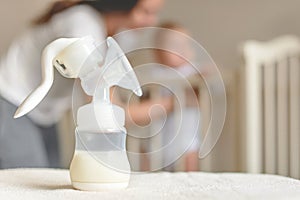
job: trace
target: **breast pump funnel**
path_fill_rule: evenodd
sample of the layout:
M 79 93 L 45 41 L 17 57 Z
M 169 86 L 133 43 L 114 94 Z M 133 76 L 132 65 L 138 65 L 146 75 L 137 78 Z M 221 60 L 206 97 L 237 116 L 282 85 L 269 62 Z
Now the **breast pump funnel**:
M 77 114 L 76 141 L 76 147 L 70 167 L 70 174 L 73 187 L 82 190 L 97 190 L 121 188 L 127 187 L 130 176 L 130 167 L 126 152 L 126 145 L 125 113 L 122 108 L 112 104 L 110 100 L 109 90 L 111 86 L 116 85 L 131 90 L 136 94 L 140 96 L 142 94 L 139 83 L 131 66 L 125 55 L 113 38 L 107 37 L 105 51 L 98 49 L 99 47 L 90 36 L 82 38 L 67 38 L 59 39 L 49 44 L 44 50 L 42 58 L 43 76 L 43 81 L 40 86 L 29 95 L 21 105 L 16 112 L 15 117 L 19 117 L 25 114 L 34 108 L 46 95 L 50 89 L 54 79 L 53 72 L 53 65 L 64 76 L 68 78 L 80 78 L 82 87 L 86 94 L 93 96 L 92 102 L 79 108 Z

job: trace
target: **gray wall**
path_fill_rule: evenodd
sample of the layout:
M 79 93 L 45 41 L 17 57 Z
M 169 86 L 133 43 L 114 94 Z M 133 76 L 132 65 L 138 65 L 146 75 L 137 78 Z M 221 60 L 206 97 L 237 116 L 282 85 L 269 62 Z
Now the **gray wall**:
M 0 53 L 2 53 L 13 39 L 15 37 L 21 33 L 30 23 L 32 19 L 36 16 L 40 14 L 45 8 L 47 6 L 47 2 L 51 2 L 51 0 L 0 0 L 0 14 L 1 12 L 0 23 L 1 30 L 0 33 Z
M 266 40 L 284 34 L 295 34 L 300 36 L 300 23 L 299 25 L 300 14 L 299 10 L 300 6 L 300 0 L 204 0 L 166 0 L 165 10 L 160 14 L 162 20 L 177 20 L 191 30 L 195 39 L 201 43 L 208 51 L 220 67 L 225 68 L 237 67 L 240 64 L 237 55 L 237 47 L 240 42 L 249 39 L 253 39 Z M 0 3 L 0 10 L 1 14 L 0 23 L 1 28 L 0 35 L 0 52 L 3 52 L 12 39 L 24 29 L 32 18 L 38 14 L 47 6 L 47 2 L 50 2 L 54 0 L 2 0 Z
M 242 41 L 250 39 L 266 40 L 284 34 L 295 34 L 300 36 L 300 25 L 299 21 L 300 17 L 300 0 L 189 0 L 185 1 L 181 0 L 168 0 L 165 11 L 162 15 L 162 20 L 177 20 L 183 24 L 193 32 L 194 38 L 202 44 L 209 52 L 220 67 L 236 67 L 240 65 L 237 55 L 237 47 Z

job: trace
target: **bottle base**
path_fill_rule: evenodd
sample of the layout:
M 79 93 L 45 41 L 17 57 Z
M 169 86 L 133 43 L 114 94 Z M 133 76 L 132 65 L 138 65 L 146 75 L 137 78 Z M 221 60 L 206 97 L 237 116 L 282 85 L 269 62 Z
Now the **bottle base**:
M 128 184 L 128 182 L 112 183 L 92 183 L 76 182 L 72 182 L 72 186 L 76 189 L 84 191 L 99 191 L 108 190 L 119 189 L 123 189 L 127 188 Z

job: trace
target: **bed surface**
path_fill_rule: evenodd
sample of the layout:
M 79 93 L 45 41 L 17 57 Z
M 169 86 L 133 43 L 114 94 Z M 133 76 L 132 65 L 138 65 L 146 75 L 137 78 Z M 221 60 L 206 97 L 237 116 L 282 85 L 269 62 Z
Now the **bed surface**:
M 72 189 L 68 171 L 66 170 L 42 169 L 12 169 L 8 170 L 0 170 L 0 199 L 18 200 L 37 199 L 53 199 L 58 200 L 65 199 L 80 200 L 87 199 L 91 200 L 98 199 L 128 199 L 132 200 L 137 199 L 195 199 L 199 200 L 212 199 L 273 199 L 300 199 L 300 181 L 290 178 L 272 175 L 227 173 L 206 173 L 202 172 L 180 173 L 166 173 L 168 172 L 132 175 L 128 189 L 122 190 L 98 192 L 85 192 Z

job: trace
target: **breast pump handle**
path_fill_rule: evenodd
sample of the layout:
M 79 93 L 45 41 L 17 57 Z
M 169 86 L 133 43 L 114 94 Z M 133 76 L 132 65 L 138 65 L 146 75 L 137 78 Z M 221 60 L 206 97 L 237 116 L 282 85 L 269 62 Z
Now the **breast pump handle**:
M 36 107 L 43 99 L 47 94 L 51 87 L 53 83 L 54 77 L 54 71 L 53 67 L 52 62 L 44 62 L 47 61 L 52 60 L 55 56 L 67 46 L 74 42 L 74 41 L 79 40 L 76 38 L 62 38 L 53 42 L 47 46 L 44 50 L 42 54 L 42 82 L 39 86 L 39 87 L 32 91 L 22 103 L 16 111 L 14 115 L 14 118 L 18 118 L 26 114 Z

